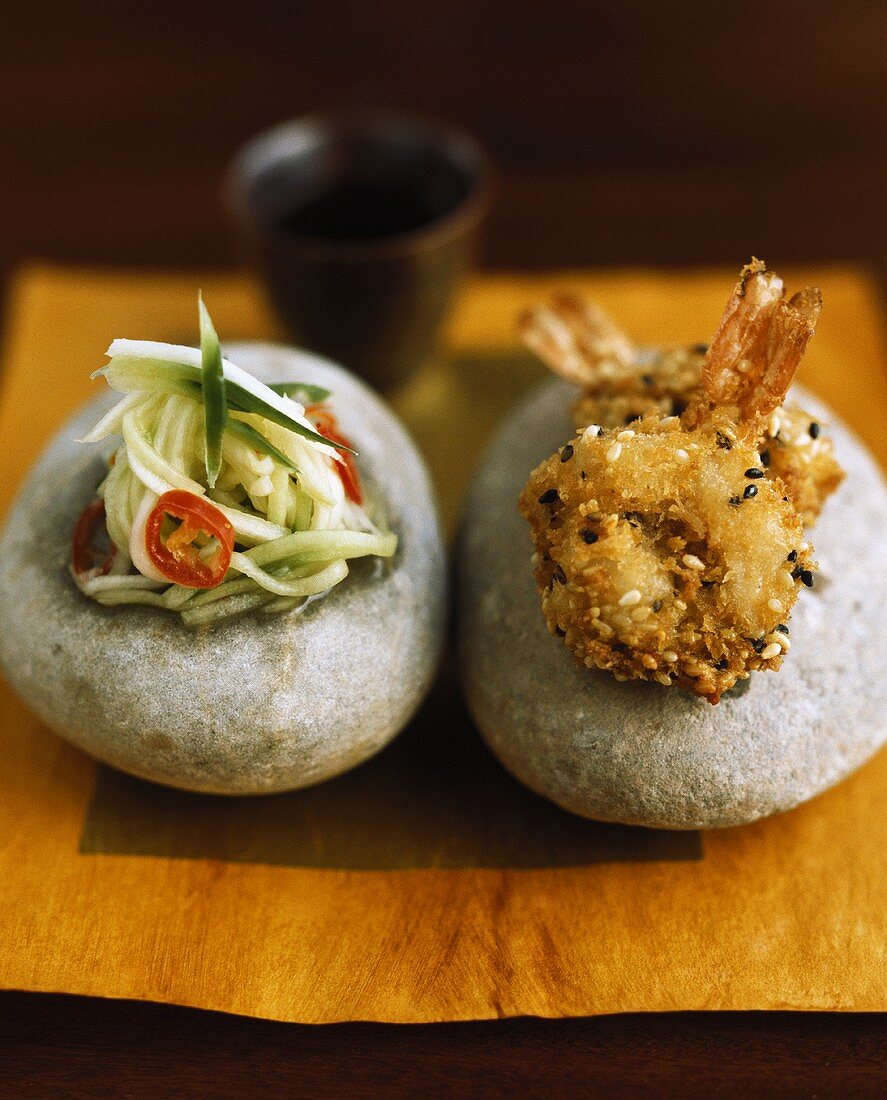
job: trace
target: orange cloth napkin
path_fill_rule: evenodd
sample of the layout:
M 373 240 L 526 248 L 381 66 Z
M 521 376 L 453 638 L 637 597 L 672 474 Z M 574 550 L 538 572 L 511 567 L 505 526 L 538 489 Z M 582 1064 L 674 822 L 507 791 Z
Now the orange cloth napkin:
M 109 771 L 60 741 L 0 682 L 0 987 L 165 1001 L 292 1021 L 369 1020 L 419 1022 L 527 1014 L 554 1016 L 645 1010 L 724 1009 L 885 1009 L 887 924 L 887 754 L 882 754 L 842 785 L 789 814 L 735 830 L 704 834 L 662 833 L 582 821 L 527 793 L 489 757 L 470 725 L 451 672 L 447 671 L 412 727 L 379 757 L 339 780 L 290 795 L 233 801 L 173 792 Z M 0 514 L 38 452 L 77 405 L 101 387 L 87 378 L 115 336 L 195 341 L 198 285 L 226 339 L 264 337 L 274 332 L 255 285 L 245 276 L 121 273 L 35 267 L 22 272 L 11 287 L 0 390 Z M 449 532 L 454 528 L 461 496 L 484 441 L 509 404 L 543 375 L 516 344 L 512 322 L 517 309 L 558 285 L 599 299 L 640 342 L 695 342 L 711 335 L 736 272 L 675 273 L 631 272 L 477 277 L 466 291 L 448 332 L 448 349 L 392 399 L 430 459 Z M 823 288 L 826 310 L 800 377 L 844 416 L 887 464 L 887 377 L 876 293 L 865 275 L 844 267 L 785 273 L 791 287 L 814 281 Z

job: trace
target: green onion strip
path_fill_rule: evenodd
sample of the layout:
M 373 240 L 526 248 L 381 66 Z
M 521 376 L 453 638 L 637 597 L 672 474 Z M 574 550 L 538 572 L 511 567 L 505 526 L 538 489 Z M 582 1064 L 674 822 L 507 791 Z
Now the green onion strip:
M 215 328 L 201 295 L 198 302 L 199 308 L 202 390 L 204 409 L 205 451 L 205 465 L 208 488 L 215 488 L 222 461 L 222 442 L 228 419 L 226 388 L 220 344 Z

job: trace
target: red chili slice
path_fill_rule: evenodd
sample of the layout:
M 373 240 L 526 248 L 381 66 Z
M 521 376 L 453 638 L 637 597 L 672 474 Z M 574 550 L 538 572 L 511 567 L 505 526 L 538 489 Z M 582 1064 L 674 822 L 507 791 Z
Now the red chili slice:
M 101 498 L 95 498 L 82 512 L 75 526 L 72 537 L 72 565 L 75 572 L 81 577 L 106 575 L 111 569 L 117 550 L 107 532 L 105 504 Z
M 351 442 L 339 433 L 336 420 L 332 413 L 322 405 L 314 405 L 306 408 L 306 414 L 313 422 L 317 431 L 333 443 L 352 448 Z M 346 496 L 358 505 L 362 504 L 362 491 L 359 474 L 353 455 L 347 452 L 339 452 L 340 461 L 336 463 L 336 469 L 342 481 Z
M 145 529 L 145 546 L 150 560 L 161 574 L 172 582 L 189 588 L 204 589 L 216 587 L 224 578 L 229 568 L 234 545 L 234 529 L 222 512 L 205 498 L 183 490 L 171 490 L 160 497 L 147 519 Z M 202 556 L 201 552 L 214 538 L 217 544 L 209 555 Z

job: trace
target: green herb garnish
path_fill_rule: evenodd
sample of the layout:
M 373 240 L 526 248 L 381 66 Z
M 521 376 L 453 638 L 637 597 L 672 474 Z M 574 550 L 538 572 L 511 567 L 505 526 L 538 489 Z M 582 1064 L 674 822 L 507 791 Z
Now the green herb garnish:
M 318 404 L 326 400 L 330 395 L 330 391 L 320 386 L 308 383 L 297 382 L 293 383 L 270 383 L 268 387 L 277 394 L 295 399 L 305 399 L 302 404 Z
M 239 420 L 229 419 L 227 430 L 233 435 L 238 437 L 256 451 L 267 454 L 293 472 L 298 473 L 298 469 L 289 457 L 276 447 L 263 435 L 252 426 Z
M 228 409 L 220 343 L 211 318 L 200 293 L 198 299 L 201 359 L 201 376 L 205 429 L 205 462 L 208 487 L 214 488 L 221 468 L 223 435 L 228 422 Z

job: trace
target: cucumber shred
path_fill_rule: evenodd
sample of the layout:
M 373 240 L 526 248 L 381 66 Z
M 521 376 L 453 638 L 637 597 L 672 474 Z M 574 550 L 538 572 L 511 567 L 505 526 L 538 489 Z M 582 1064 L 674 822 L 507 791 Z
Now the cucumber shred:
M 110 572 L 100 576 L 73 576 L 83 593 L 105 606 L 144 605 L 175 615 L 188 627 L 206 627 L 255 610 L 271 615 L 288 612 L 325 593 L 348 577 L 350 560 L 367 556 L 392 558 L 398 545 L 378 507 L 358 505 L 347 496 L 339 472 L 338 452 L 352 450 L 317 433 L 301 402 L 319 406 L 330 396 L 329 391 L 310 382 L 281 382 L 268 387 L 223 357 L 212 317 L 199 297 L 200 349 L 128 339 L 112 342 L 107 365 L 95 373 L 124 396 L 81 441 L 92 442 L 122 436 L 98 493 L 104 498 L 107 530 L 116 550 Z M 171 582 L 156 570 L 146 546 L 145 523 L 158 498 L 175 489 L 209 500 L 233 528 L 234 546 L 227 572 L 214 588 L 198 589 Z M 201 553 L 212 553 L 211 543 Z

